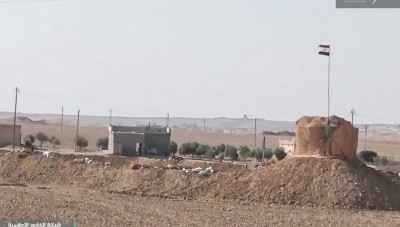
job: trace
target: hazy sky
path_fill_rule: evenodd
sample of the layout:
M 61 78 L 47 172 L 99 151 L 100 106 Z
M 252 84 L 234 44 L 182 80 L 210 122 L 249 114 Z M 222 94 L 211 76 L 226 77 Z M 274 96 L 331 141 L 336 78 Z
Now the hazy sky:
M 15 86 L 20 88 L 18 111 L 34 113 L 58 113 L 63 105 L 67 113 L 72 114 L 79 108 L 84 115 L 108 115 L 110 107 L 117 116 L 165 116 L 168 112 L 173 116 L 198 117 L 240 117 L 244 114 L 254 117 L 278 120 L 295 120 L 304 115 L 327 115 L 327 57 L 318 55 L 318 44 L 331 44 L 332 58 L 331 109 L 333 114 L 349 118 L 352 107 L 359 114 L 356 118 L 356 123 L 379 122 L 400 123 L 400 109 L 396 99 L 400 96 L 400 53 L 398 45 L 400 38 L 400 9 L 336 9 L 334 0 L 277 1 L 255 0 L 90 0 L 63 0 L 59 1 L 20 3 L 0 2 L 0 73 L 2 81 L 0 86 L 0 111 L 13 111 Z

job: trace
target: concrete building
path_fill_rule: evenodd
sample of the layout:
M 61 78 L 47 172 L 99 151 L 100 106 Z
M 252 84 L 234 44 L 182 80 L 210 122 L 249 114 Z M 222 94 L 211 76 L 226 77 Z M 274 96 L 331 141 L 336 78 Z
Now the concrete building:
M 279 147 L 283 149 L 284 149 L 284 151 L 288 154 L 292 155 L 294 153 L 295 143 L 295 138 L 279 138 Z
M 111 154 L 127 156 L 142 155 L 151 155 L 164 156 L 168 154 L 169 147 L 171 135 L 171 132 L 169 128 L 161 127 L 142 127 L 120 126 L 109 126 L 109 145 L 108 143 L 109 150 L 104 152 Z
M 5 124 L 0 124 L 0 147 L 4 147 L 10 145 L 12 145 L 13 139 L 13 125 Z M 15 132 L 15 145 L 19 146 L 21 143 L 21 125 L 16 125 Z

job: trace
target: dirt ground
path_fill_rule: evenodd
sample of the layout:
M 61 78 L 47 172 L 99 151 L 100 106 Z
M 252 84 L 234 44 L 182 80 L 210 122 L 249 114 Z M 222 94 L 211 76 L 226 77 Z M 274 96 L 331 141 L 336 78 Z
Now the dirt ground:
M 28 187 L 14 186 L 4 186 L 0 187 L 0 216 L 4 219 L 28 219 L 35 220 L 40 218 L 45 219 L 61 218 L 66 219 L 75 218 L 79 226 L 205 226 L 361 226 L 383 226 L 387 227 L 400 225 L 400 212 L 357 210 L 322 209 L 253 203 L 214 203 L 208 202 L 140 197 L 103 193 L 99 191 L 69 187 L 55 187 L 51 186 L 46 189 L 38 189 L 38 185 L 28 185 Z

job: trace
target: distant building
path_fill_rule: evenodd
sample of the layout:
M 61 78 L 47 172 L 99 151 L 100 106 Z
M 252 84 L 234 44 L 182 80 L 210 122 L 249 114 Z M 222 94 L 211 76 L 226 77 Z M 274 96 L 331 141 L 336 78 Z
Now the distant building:
M 10 145 L 12 145 L 13 139 L 13 125 L 5 124 L 0 124 L 0 147 L 4 147 Z M 21 143 L 21 125 L 16 125 L 15 130 L 15 145 L 19 146 Z
M 284 151 L 288 154 L 293 154 L 294 152 L 295 142 L 295 138 L 279 138 L 279 147 L 283 149 L 284 149 Z
M 120 126 L 109 126 L 109 150 L 104 152 L 111 154 L 127 156 L 142 155 L 153 155 L 164 156 L 168 154 L 171 134 L 170 128 L 160 127 L 148 127 L 144 126 L 142 127 Z

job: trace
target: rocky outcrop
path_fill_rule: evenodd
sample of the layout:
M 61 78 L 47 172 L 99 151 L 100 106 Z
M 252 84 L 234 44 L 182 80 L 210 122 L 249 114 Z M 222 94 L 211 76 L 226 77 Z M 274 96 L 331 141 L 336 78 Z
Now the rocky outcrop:
M 314 117 L 306 116 L 299 119 L 296 123 L 296 138 L 295 155 L 316 155 L 332 157 L 347 160 L 352 160 L 356 159 L 356 155 L 358 140 L 358 129 L 352 126 L 352 124 L 344 119 L 336 116 L 331 116 L 328 121 L 328 117 Z

